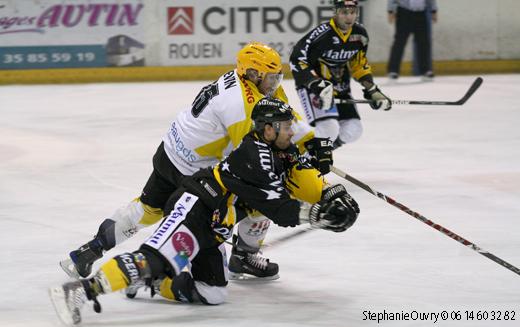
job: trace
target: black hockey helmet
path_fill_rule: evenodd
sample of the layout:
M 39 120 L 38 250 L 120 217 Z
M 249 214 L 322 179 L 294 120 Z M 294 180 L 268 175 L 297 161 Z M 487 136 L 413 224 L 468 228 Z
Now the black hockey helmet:
M 254 107 L 252 112 L 251 117 L 254 123 L 254 130 L 258 131 L 262 131 L 267 123 L 272 126 L 279 132 L 279 124 L 276 124 L 276 122 L 287 121 L 294 119 L 293 109 L 289 105 L 282 101 L 278 99 L 265 97 L 258 102 Z
M 335 9 L 350 7 L 357 7 L 358 5 L 358 0 L 332 0 Z

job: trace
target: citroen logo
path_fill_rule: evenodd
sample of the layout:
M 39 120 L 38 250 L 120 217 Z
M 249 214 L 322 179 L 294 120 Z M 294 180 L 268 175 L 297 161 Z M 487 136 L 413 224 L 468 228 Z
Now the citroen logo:
M 194 30 L 193 7 L 168 7 L 168 34 L 172 35 L 179 34 L 193 34 Z

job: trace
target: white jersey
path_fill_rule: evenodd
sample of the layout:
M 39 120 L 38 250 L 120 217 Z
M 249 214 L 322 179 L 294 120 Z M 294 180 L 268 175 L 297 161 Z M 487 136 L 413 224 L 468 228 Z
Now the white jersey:
M 224 74 L 215 82 L 204 87 L 197 96 L 190 107 L 183 110 L 172 123 L 170 128 L 163 138 L 165 150 L 169 158 L 178 170 L 185 175 L 191 175 L 200 169 L 215 165 L 239 145 L 243 137 L 250 131 L 252 126 L 251 113 L 254 106 L 263 96 L 252 82 L 239 77 L 235 70 Z M 313 137 L 312 128 L 297 115 L 297 121 L 293 126 L 295 134 L 293 141 L 302 148 L 302 144 Z M 287 103 L 287 97 L 280 86 L 273 95 Z

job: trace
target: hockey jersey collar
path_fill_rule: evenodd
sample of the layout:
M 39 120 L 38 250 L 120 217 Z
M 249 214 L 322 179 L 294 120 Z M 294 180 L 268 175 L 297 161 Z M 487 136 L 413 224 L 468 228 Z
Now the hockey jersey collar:
M 346 43 L 352 31 L 352 27 L 348 30 L 346 34 L 344 33 L 337 27 L 333 18 L 331 18 L 329 22 L 329 23 L 331 27 L 341 39 L 344 42 L 342 43 Z

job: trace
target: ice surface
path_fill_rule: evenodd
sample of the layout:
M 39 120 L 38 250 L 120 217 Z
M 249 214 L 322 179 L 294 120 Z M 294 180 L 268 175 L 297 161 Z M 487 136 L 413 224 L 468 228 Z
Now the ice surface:
M 104 313 L 96 314 L 88 307 L 84 312 L 84 326 L 484 326 L 514 326 L 520 319 L 520 276 L 467 248 L 363 190 L 345 183 L 362 208 L 358 221 L 348 232 L 337 234 L 315 230 L 264 252 L 269 257 L 280 264 L 280 280 L 272 282 L 253 284 L 230 282 L 228 303 L 218 306 L 174 304 L 142 294 L 132 301 L 118 293 L 100 297 Z M 163 134 L 180 108 L 189 104 L 205 82 L 146 83 L 38 86 L 0 86 L 0 238 L 3 260 L 0 271 L 0 326 L 55 326 L 59 324 L 47 295 L 47 288 L 67 281 L 57 262 L 97 232 L 98 224 L 116 209 L 138 195 L 151 170 L 151 158 Z M 335 165 L 367 184 L 514 265 L 520 268 L 520 75 L 485 75 L 483 85 L 464 106 L 397 106 L 389 112 L 375 111 L 364 105 L 359 106 L 365 129 L 361 140 L 335 151 Z M 417 83 L 413 77 L 401 78 L 398 85 L 388 85 L 384 78 L 378 79 L 382 90 L 394 99 L 437 100 L 459 100 L 476 76 L 440 77 L 431 83 Z M 463 320 L 380 322 L 364 320 L 363 311 L 383 313 L 460 311 Z M 477 310 L 516 310 L 516 322 L 493 321 L 477 322 Z M 135 249 L 150 231 L 146 230 L 105 257 Z M 295 109 L 300 107 L 291 79 L 283 83 Z M 272 226 L 267 241 L 295 231 Z M 475 321 L 465 320 L 465 310 L 475 310 Z M 345 182 L 334 175 L 329 175 L 330 182 Z M 354 96 L 361 97 L 360 89 L 354 85 Z

